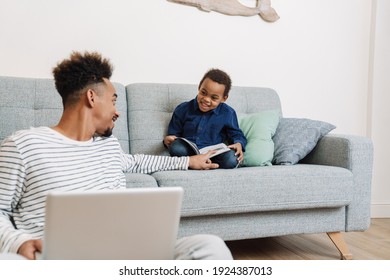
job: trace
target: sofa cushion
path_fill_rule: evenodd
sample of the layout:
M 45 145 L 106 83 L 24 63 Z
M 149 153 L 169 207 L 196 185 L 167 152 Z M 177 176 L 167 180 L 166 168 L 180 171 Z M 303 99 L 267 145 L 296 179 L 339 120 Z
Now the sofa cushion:
M 273 164 L 287 165 L 296 164 L 307 155 L 311 152 L 321 138 L 332 130 L 336 128 L 333 124 L 321 121 L 302 118 L 281 118 L 273 139 L 275 146 L 274 157 L 272 161 Z
M 261 166 L 272 165 L 271 162 L 273 158 L 274 150 L 274 143 L 272 139 L 279 122 L 279 110 L 268 110 L 262 112 L 239 116 L 239 125 L 244 134 L 247 139 L 247 144 L 245 149 L 243 166 Z
M 184 196 L 182 216 L 193 216 L 240 213 L 245 212 L 285 210 L 315 208 L 342 207 L 349 204 L 351 200 L 350 196 L 353 183 L 353 174 L 347 169 L 337 167 L 302 164 L 287 166 L 278 165 L 263 167 L 248 167 L 235 169 L 227 171 L 219 169 L 204 171 L 195 170 L 183 171 L 165 171 L 152 174 L 160 187 L 180 186 L 184 187 Z
M 151 176 L 147 174 L 137 173 L 123 173 L 125 174 L 126 182 L 126 187 L 129 188 L 141 188 L 158 187 L 156 180 Z

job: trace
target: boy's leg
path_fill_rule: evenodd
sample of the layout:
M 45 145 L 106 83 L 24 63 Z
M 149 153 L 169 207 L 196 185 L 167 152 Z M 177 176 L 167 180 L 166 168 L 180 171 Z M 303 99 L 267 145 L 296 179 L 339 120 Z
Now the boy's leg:
M 211 158 L 211 160 L 214 164 L 215 163 L 219 164 L 219 168 L 225 169 L 229 169 L 236 168 L 238 164 L 237 156 L 235 154 L 235 150 L 231 150 L 227 152 L 226 152 Z
M 180 139 L 176 139 L 178 140 L 173 141 L 169 148 L 168 148 L 170 156 L 179 156 L 177 157 L 186 156 L 191 156 L 197 154 L 190 148 L 189 144 Z
M 224 241 L 220 238 L 214 235 L 203 234 L 199 234 L 178 239 L 176 243 L 175 250 L 175 259 L 180 260 L 232 260 L 233 258 L 231 253 Z

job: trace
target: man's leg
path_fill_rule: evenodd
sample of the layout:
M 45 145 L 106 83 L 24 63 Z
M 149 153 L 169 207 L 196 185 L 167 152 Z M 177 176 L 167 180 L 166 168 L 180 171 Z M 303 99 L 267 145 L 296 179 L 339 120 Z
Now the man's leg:
M 175 259 L 180 260 L 231 260 L 233 259 L 232 255 L 230 251 L 223 240 L 215 235 L 200 234 L 182 238 L 177 240 L 175 248 Z
M 0 260 L 27 260 L 26 258 L 21 255 L 13 253 L 0 253 Z

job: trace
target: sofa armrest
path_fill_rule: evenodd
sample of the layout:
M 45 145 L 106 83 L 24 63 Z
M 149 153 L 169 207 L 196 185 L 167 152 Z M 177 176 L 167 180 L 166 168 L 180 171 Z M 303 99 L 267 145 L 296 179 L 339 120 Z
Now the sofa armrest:
M 371 187 L 373 160 L 373 142 L 367 137 L 347 135 L 328 134 L 319 141 L 311 153 L 304 158 L 301 162 L 307 164 L 316 164 L 334 166 L 340 167 L 348 169 L 353 173 L 354 183 L 354 190 L 351 195 L 352 201 L 346 210 L 346 231 L 356 231 L 368 229 L 370 223 L 371 193 Z

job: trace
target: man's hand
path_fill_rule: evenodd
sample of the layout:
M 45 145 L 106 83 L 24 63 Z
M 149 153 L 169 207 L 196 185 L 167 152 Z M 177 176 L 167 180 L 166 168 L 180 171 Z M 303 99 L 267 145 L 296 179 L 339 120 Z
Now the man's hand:
M 214 163 L 211 162 L 210 157 L 216 151 L 209 151 L 209 152 L 205 154 L 199 155 L 190 156 L 189 159 L 189 168 L 192 169 L 196 169 L 205 170 L 218 168 L 219 166 L 218 164 Z
M 19 247 L 19 249 L 17 253 L 27 258 L 27 259 L 34 260 L 36 259 L 35 252 L 42 252 L 42 240 L 29 240 L 25 242 Z

